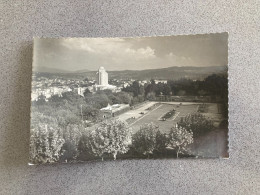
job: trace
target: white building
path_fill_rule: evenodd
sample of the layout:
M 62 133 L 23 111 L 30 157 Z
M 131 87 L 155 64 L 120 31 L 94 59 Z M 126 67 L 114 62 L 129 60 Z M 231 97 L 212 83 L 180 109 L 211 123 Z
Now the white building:
M 96 72 L 97 76 L 97 85 L 106 86 L 108 85 L 108 74 L 105 69 L 104 67 L 100 67 L 97 73 Z
M 84 98 L 84 93 L 87 88 L 88 87 L 78 87 L 78 90 L 77 88 L 78 95 L 83 96 Z
M 167 80 L 154 80 L 155 82 L 155 84 L 162 83 L 167 84 Z
M 94 92 L 102 90 L 106 90 L 106 89 L 110 90 L 114 92 L 121 91 L 121 90 L 117 88 L 117 87 L 113 85 L 109 85 L 108 82 L 108 74 L 105 69 L 104 67 L 100 67 L 97 73 L 96 72 L 97 76 L 97 83 L 93 86 L 93 90 Z

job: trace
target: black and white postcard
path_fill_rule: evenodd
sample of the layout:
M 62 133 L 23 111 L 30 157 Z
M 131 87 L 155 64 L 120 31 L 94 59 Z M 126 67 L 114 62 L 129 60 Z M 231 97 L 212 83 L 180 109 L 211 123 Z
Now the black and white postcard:
M 228 33 L 148 37 L 122 38 L 34 38 L 31 108 L 30 164 L 57 163 L 90 161 L 120 160 L 124 159 L 207 158 L 228 158 Z

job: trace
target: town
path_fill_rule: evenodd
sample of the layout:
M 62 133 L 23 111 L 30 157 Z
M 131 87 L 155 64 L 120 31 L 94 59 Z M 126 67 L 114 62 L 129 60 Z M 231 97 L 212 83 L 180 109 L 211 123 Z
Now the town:
M 50 78 L 42 76 L 37 78 L 34 72 L 32 78 L 32 86 L 31 101 L 38 101 L 39 97 L 43 97 L 47 102 L 49 98 L 54 95 L 62 96 L 62 93 L 67 92 L 72 92 L 76 93 L 81 96 L 84 96 L 84 92 L 87 90 L 91 92 L 91 93 L 95 93 L 96 91 L 108 89 L 114 92 L 119 92 L 123 89 L 131 85 L 135 80 L 133 79 L 125 79 L 127 80 L 119 79 L 112 79 L 108 81 L 108 77 L 105 77 L 106 71 L 102 66 L 97 74 L 97 78 L 92 80 L 86 79 L 82 80 L 74 79 L 76 80 L 70 79 L 65 79 L 61 77 L 59 78 Z M 149 81 L 143 80 L 137 82 L 142 86 L 151 82 Z M 162 83 L 167 83 L 167 80 L 155 80 L 155 84 Z M 107 84 L 111 82 L 111 85 Z

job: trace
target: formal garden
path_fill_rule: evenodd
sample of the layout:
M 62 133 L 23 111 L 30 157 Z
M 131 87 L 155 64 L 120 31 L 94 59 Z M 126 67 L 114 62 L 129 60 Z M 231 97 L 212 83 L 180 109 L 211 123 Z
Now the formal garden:
M 97 160 L 143 158 L 169 158 L 194 157 L 193 153 L 190 151 L 190 147 L 199 137 L 203 136 L 216 129 L 211 120 L 202 114 L 208 110 L 206 105 L 199 106 L 197 113 L 188 113 L 182 116 L 180 120 L 176 123 L 168 124 L 175 115 L 178 108 L 172 108 L 169 111 L 169 106 L 165 105 L 159 108 L 159 104 L 147 110 L 149 112 L 158 107 L 157 112 L 163 112 L 158 116 L 152 114 L 142 120 L 138 121 L 138 126 L 132 127 L 130 123 L 136 119 L 126 120 L 119 120 L 115 118 L 105 119 L 100 116 L 100 109 L 110 104 L 128 104 L 134 109 L 140 104 L 145 101 L 153 101 L 158 94 L 170 95 L 174 93 L 184 95 L 209 95 L 213 97 L 220 96 L 222 101 L 218 103 L 224 106 L 223 110 L 227 112 L 227 85 L 225 88 L 226 77 L 214 75 L 212 75 L 201 81 L 184 80 L 176 81 L 169 81 L 165 84 L 161 83 L 156 84 L 153 79 L 149 84 L 142 86 L 135 81 L 129 86 L 116 93 L 109 90 L 100 91 L 93 93 L 86 91 L 83 97 L 73 92 L 65 92 L 60 96 L 54 95 L 46 101 L 46 97 L 40 97 L 38 101 L 32 102 L 31 115 L 30 163 L 34 164 L 58 162 L 67 162 Z M 158 121 L 157 118 L 161 116 L 167 121 Z M 189 112 L 191 108 L 187 106 L 181 106 Z M 155 117 L 160 126 L 154 120 L 150 120 Z M 225 122 L 220 124 L 226 128 Z M 225 118 L 228 113 L 224 113 Z

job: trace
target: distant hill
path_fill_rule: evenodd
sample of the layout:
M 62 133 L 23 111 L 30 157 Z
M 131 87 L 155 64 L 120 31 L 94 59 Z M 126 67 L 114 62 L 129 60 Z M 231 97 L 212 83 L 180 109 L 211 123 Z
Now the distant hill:
M 108 71 L 109 79 L 126 79 L 145 80 L 156 79 L 175 80 L 183 78 L 194 79 L 203 79 L 212 74 L 227 74 L 227 66 L 214 66 L 212 67 L 173 67 L 158 69 L 136 70 L 111 71 Z M 79 70 L 74 72 L 54 72 L 52 68 L 52 72 L 35 71 L 39 73 L 38 74 L 50 77 L 61 77 L 69 79 L 83 79 L 87 78 L 92 80 L 96 78 L 96 71 L 83 70 Z
M 154 79 L 170 79 L 174 80 L 182 78 L 197 79 L 202 79 L 206 77 L 211 74 L 223 74 L 227 73 L 227 67 L 225 66 L 216 66 L 212 67 L 172 67 L 160 69 L 152 69 L 137 71 L 128 70 L 124 71 L 108 71 L 109 75 L 109 78 L 126 78 L 139 80 Z
M 91 72 L 91 71 L 87 69 L 83 69 L 81 70 L 73 71 L 73 73 L 80 73 Z
M 60 69 L 53 68 L 47 67 L 40 67 L 36 66 L 38 67 L 33 67 L 33 72 L 46 73 L 70 73 L 70 71 L 68 71 Z

